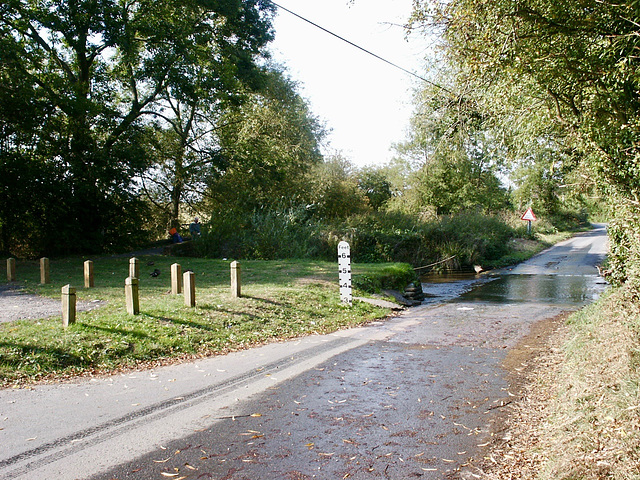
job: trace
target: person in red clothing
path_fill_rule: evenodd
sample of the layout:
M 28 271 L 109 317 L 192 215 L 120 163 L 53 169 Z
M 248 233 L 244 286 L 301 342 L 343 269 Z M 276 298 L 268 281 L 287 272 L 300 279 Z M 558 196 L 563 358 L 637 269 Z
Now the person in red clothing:
M 182 237 L 180 235 L 175 227 L 174 227 L 170 229 L 169 233 L 171 237 L 173 243 L 182 243 L 183 241 Z

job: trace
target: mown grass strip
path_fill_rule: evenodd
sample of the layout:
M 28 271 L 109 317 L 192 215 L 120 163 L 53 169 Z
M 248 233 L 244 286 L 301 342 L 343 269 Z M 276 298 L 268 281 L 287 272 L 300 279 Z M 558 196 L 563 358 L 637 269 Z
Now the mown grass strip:
M 390 310 L 359 302 L 350 307 L 340 303 L 337 278 L 337 263 L 293 260 L 281 261 L 242 261 L 243 298 L 232 298 L 230 290 L 230 261 L 146 256 L 140 258 L 142 268 L 140 282 L 140 315 L 133 316 L 126 313 L 124 295 L 124 280 L 128 274 L 129 259 L 125 257 L 94 258 L 95 288 L 83 288 L 83 258 L 51 259 L 51 284 L 39 285 L 38 261 L 19 261 L 18 279 L 28 291 L 60 299 L 60 286 L 69 283 L 77 287 L 78 300 L 103 300 L 107 305 L 89 312 L 78 312 L 77 323 L 63 330 L 59 316 L 41 320 L 23 320 L 0 324 L 0 386 L 17 385 L 40 380 L 109 372 L 152 364 L 158 364 L 223 353 L 263 343 L 305 335 L 326 333 L 386 317 Z M 182 296 L 170 295 L 170 265 L 176 262 L 196 273 L 196 308 L 185 307 Z M 388 271 L 389 264 L 354 265 L 354 275 L 376 276 L 376 272 Z M 400 265 L 393 267 L 403 272 L 410 267 Z M 162 273 L 156 277 L 149 276 L 156 268 Z

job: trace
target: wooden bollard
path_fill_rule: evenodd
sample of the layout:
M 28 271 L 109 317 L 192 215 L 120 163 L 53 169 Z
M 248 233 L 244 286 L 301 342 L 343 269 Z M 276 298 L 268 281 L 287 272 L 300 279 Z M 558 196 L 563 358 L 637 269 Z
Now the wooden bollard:
M 184 300 L 185 305 L 191 307 L 196 307 L 195 292 L 195 273 L 190 271 L 183 274 Z
M 129 266 L 129 277 L 139 279 L 140 277 L 140 265 L 139 259 L 138 259 L 134 257 L 130 259 Z
M 40 260 L 40 283 L 42 284 L 46 284 L 50 283 L 50 270 L 49 259 L 43 256 Z
M 67 327 L 71 324 L 75 323 L 76 317 L 76 289 L 69 284 L 62 287 L 61 292 L 62 316 L 62 323 L 63 327 Z
M 10 282 L 15 282 L 16 280 L 16 262 L 15 258 L 8 258 L 7 261 L 7 281 Z
M 140 310 L 139 307 L 139 283 L 138 278 L 127 277 L 125 281 L 125 296 L 127 313 L 131 315 L 138 315 Z
M 240 263 L 236 261 L 232 261 L 230 269 L 231 269 L 231 293 L 232 297 L 237 298 L 241 298 L 241 270 Z
M 94 270 L 93 261 L 88 260 L 84 262 L 84 284 L 85 288 L 94 288 Z
M 177 295 L 182 293 L 182 272 L 180 264 L 175 263 L 171 265 L 171 295 Z

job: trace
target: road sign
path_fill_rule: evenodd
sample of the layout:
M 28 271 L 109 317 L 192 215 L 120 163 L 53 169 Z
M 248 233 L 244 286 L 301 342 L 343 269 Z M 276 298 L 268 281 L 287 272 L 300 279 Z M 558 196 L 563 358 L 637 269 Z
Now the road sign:
M 525 213 L 521 218 L 522 220 L 529 221 L 536 221 L 537 219 L 531 207 L 529 207 Z
M 340 295 L 342 303 L 352 304 L 352 292 L 351 271 L 350 248 L 349 243 L 343 241 L 338 244 L 338 261 L 339 273 Z

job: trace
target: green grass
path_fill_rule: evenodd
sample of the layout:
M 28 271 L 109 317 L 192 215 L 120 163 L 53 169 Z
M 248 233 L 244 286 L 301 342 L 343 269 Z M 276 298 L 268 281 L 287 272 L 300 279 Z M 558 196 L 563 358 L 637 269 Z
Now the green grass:
M 51 284 L 39 285 L 39 263 L 35 261 L 17 261 L 17 280 L 30 292 L 58 299 L 62 285 L 69 284 L 77 288 L 78 301 L 102 300 L 106 305 L 89 312 L 78 312 L 77 322 L 66 329 L 62 328 L 60 316 L 47 319 L 23 320 L 0 324 L 0 386 L 16 385 L 40 380 L 117 370 L 223 353 L 267 342 L 313 334 L 326 333 L 388 316 L 390 310 L 355 301 L 352 307 L 340 303 L 337 278 L 337 263 L 295 260 L 277 261 L 242 261 L 242 299 L 232 298 L 230 291 L 230 261 L 153 256 L 140 258 L 140 315 L 133 316 L 126 313 L 124 294 L 124 280 L 128 276 L 129 258 L 94 258 L 95 288 L 84 289 L 83 258 L 50 259 Z M 190 269 L 196 273 L 196 308 L 186 307 L 182 296 L 170 295 L 170 266 L 179 262 L 183 271 Z M 358 275 L 374 276 L 381 271 L 387 271 L 390 264 L 362 264 L 353 266 L 354 280 Z M 158 278 L 149 277 L 149 273 L 157 268 L 162 272 Z
M 544 439 L 537 453 L 544 461 L 537 478 L 565 480 L 575 479 L 592 480 L 607 478 L 622 480 L 638 480 L 640 475 L 640 307 L 637 300 L 622 288 L 612 290 L 597 302 L 574 314 L 569 319 L 570 337 L 564 348 L 563 362 L 551 378 L 545 382 L 552 387 L 553 394 L 546 407 L 547 413 L 546 420 L 539 428 L 538 437 Z

